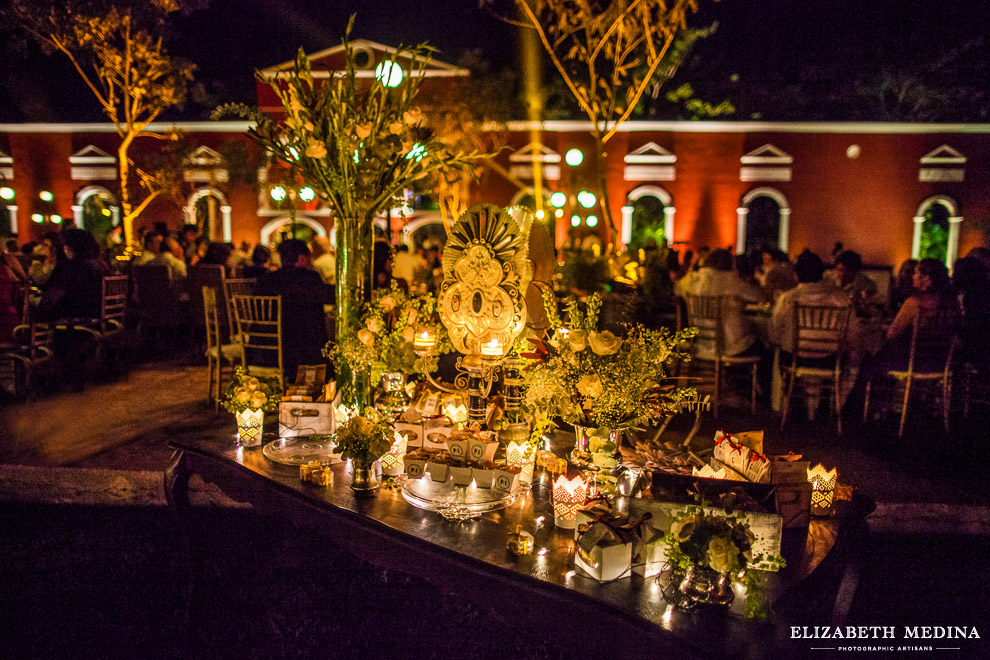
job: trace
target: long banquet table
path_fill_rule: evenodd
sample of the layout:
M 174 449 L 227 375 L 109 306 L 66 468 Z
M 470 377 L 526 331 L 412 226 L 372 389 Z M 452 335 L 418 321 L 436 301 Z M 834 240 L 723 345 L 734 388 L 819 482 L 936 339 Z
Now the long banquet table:
M 257 511 L 278 516 L 325 535 L 339 547 L 373 564 L 413 574 L 498 613 L 500 617 L 544 632 L 563 647 L 575 647 L 583 653 L 613 653 L 619 649 L 648 650 L 655 655 L 668 651 L 679 657 L 766 657 L 768 651 L 787 648 L 786 611 L 777 611 L 775 623 L 758 622 L 741 617 L 743 597 L 738 596 L 731 612 L 671 612 L 661 593 L 661 580 L 633 576 L 604 584 L 574 572 L 572 532 L 555 528 L 546 479 L 537 477 L 531 491 L 507 508 L 464 523 L 449 522 L 436 513 L 409 506 L 396 489 L 382 489 L 373 497 L 354 497 L 344 462 L 333 466 L 334 483 L 326 488 L 299 481 L 298 468 L 277 464 L 265 458 L 260 448 L 236 448 L 230 434 L 212 432 L 171 441 L 175 452 L 165 473 L 166 496 L 186 530 L 194 513 L 189 503 L 188 482 L 193 473 L 214 484 L 235 500 L 251 503 Z M 865 527 L 862 517 L 841 506 L 836 517 L 813 520 L 808 529 L 785 530 L 782 551 L 789 564 L 778 574 L 769 574 L 769 598 L 776 603 L 792 602 L 805 585 L 823 582 L 815 577 L 824 561 L 849 542 L 850 531 Z M 548 552 L 518 557 L 506 551 L 506 536 L 519 524 L 531 532 L 539 515 L 546 519 L 536 532 L 536 547 Z M 555 442 L 567 442 L 560 434 Z

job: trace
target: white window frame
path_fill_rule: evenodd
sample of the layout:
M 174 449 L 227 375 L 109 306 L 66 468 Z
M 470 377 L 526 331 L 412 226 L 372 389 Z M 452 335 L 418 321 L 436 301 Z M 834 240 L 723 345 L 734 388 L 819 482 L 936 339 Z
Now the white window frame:
M 750 203 L 760 197 L 770 197 L 779 205 L 780 221 L 778 231 L 778 248 L 785 253 L 788 253 L 789 237 L 789 229 L 791 210 L 789 203 L 785 195 L 776 188 L 768 187 L 758 187 L 746 193 L 743 197 L 737 211 L 736 254 L 743 254 L 745 249 L 747 226 L 747 219 Z
M 939 194 L 926 198 L 919 206 L 913 219 L 912 259 L 920 259 L 920 247 L 922 232 L 922 226 L 925 221 L 924 213 L 932 206 L 936 204 L 941 204 L 949 210 L 949 232 L 945 264 L 951 273 L 958 256 L 958 248 L 961 222 L 965 219 L 958 213 L 959 207 L 955 200 L 948 196 Z

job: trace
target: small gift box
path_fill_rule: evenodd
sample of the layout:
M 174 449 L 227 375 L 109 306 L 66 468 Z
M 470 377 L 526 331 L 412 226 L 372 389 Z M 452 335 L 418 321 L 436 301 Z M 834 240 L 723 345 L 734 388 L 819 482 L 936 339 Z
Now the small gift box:
M 478 462 L 489 462 L 493 460 L 498 444 L 497 440 L 473 439 L 469 441 L 468 456 L 470 460 Z
M 643 533 L 644 523 L 652 517 L 648 512 L 631 520 L 624 516 L 614 516 L 607 502 L 603 500 L 599 500 L 577 512 L 575 565 L 599 581 L 605 582 L 629 576 L 633 568 L 633 557 L 641 553 L 643 545 Z
M 510 493 L 515 490 L 518 484 L 521 470 L 518 466 L 500 466 L 495 471 L 495 475 L 493 483 L 494 487 Z
M 410 458 L 410 454 L 407 454 L 403 460 L 405 472 L 408 478 L 417 479 L 424 476 L 427 470 L 427 460 L 415 458 Z
M 487 463 L 480 466 L 476 464 L 472 466 L 472 475 L 478 488 L 492 488 L 496 474 L 494 464 Z
M 455 486 L 469 486 L 472 480 L 472 468 L 464 466 L 450 466 L 449 470 L 451 475 L 452 475 Z
M 645 578 L 653 577 L 661 573 L 667 559 L 667 546 L 661 542 L 664 533 L 649 526 L 645 526 L 643 532 L 643 541 L 633 559 L 633 572 Z
M 790 460 L 796 456 L 774 456 L 770 462 L 771 482 L 774 486 L 777 510 L 783 519 L 783 527 L 787 528 L 808 526 L 810 519 L 810 511 L 812 496 L 812 488 L 807 478 L 807 472 L 811 462 L 799 460 Z
M 433 481 L 442 483 L 446 481 L 449 474 L 449 466 L 445 463 L 433 460 L 432 460 L 427 463 L 427 468 Z
M 423 446 L 423 440 L 424 432 L 422 423 L 398 422 L 395 425 L 395 430 L 397 434 L 406 438 L 407 447 L 412 448 Z
M 316 485 L 325 487 L 333 484 L 333 474 L 329 466 L 324 466 L 318 461 L 313 461 L 308 464 L 300 465 L 300 477 L 301 481 L 312 483 Z

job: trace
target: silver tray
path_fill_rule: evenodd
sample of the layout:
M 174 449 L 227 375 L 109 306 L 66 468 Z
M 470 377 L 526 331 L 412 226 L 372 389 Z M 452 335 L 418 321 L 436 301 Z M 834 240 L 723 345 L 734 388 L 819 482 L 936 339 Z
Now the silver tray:
M 406 478 L 402 483 L 401 494 L 408 503 L 421 509 L 439 512 L 443 517 L 453 520 L 465 520 L 477 517 L 484 513 L 505 508 L 513 503 L 517 497 L 525 491 L 523 485 L 518 486 L 512 493 L 495 488 L 485 489 L 473 485 L 467 486 L 455 486 L 451 476 L 444 482 L 437 482 L 428 477 L 413 479 Z
M 313 461 L 319 461 L 324 464 L 329 464 L 341 462 L 340 455 L 333 452 L 333 443 L 329 439 L 319 440 L 308 437 L 293 437 L 291 438 L 280 438 L 266 444 L 263 448 L 263 453 L 266 458 L 280 464 L 293 466 L 297 466 L 309 463 Z

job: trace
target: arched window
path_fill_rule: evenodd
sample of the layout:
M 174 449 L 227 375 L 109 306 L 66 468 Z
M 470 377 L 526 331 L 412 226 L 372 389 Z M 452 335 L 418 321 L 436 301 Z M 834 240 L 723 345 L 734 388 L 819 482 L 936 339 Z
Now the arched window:
M 73 209 L 76 225 L 93 233 L 99 243 L 103 244 L 105 237 L 120 223 L 120 214 L 117 199 L 113 193 L 101 186 L 88 186 L 77 192 Z
M 196 189 L 190 196 L 184 208 L 186 224 L 196 224 L 200 231 L 200 235 L 211 241 L 231 242 L 231 224 L 230 215 L 231 209 L 223 192 L 211 186 Z
M 786 253 L 788 251 L 790 207 L 786 197 L 777 189 L 766 187 L 751 190 L 742 198 L 740 206 L 737 210 L 737 223 L 736 254 L 742 254 L 754 249 L 777 248 Z
M 958 206 L 953 199 L 943 195 L 937 195 L 924 200 L 919 207 L 914 218 L 914 228 L 912 244 L 912 258 L 918 259 L 933 258 L 943 262 L 951 270 L 958 255 L 959 225 L 964 218 L 958 213 Z
M 437 245 L 441 247 L 445 244 L 447 236 L 446 231 L 441 214 L 437 212 L 418 213 L 409 219 L 403 229 L 403 242 L 410 243 L 416 248 L 426 245 Z
M 292 220 L 290 216 L 283 216 L 268 222 L 260 231 L 260 244 L 266 246 L 273 247 L 292 234 Z M 307 241 L 314 236 L 328 237 L 326 230 L 319 222 L 303 215 L 297 214 L 295 218 L 295 237 Z
M 627 194 L 627 203 L 622 210 L 622 242 L 632 249 L 642 248 L 652 239 L 659 245 L 674 243 L 674 218 L 675 210 L 671 196 L 664 188 L 657 186 L 640 186 Z

